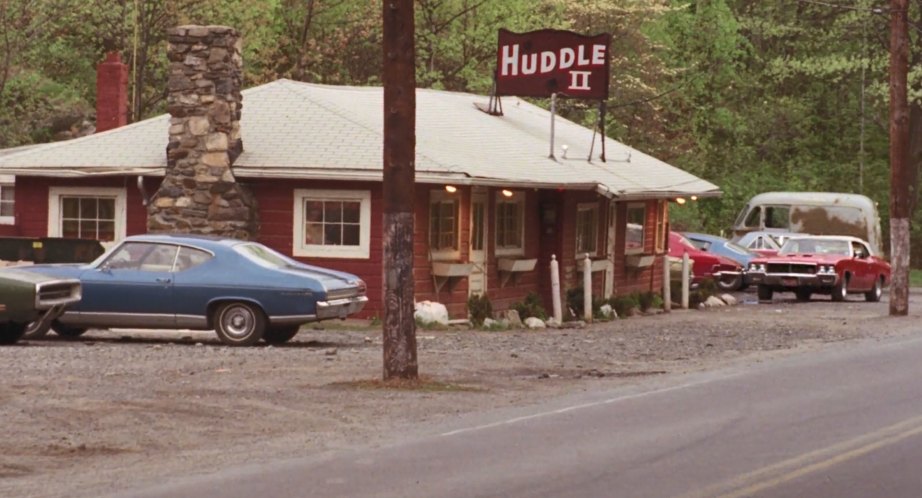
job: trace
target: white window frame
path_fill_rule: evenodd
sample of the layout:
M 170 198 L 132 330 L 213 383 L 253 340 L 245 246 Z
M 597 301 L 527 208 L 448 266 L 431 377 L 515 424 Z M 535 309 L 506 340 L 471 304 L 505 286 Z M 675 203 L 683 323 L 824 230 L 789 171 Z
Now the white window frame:
M 626 226 L 624 241 L 625 254 L 640 254 L 644 253 L 645 247 L 646 231 L 647 211 L 648 207 L 646 203 L 629 203 L 626 207 L 625 219 L 626 223 L 625 228 Z M 641 238 L 640 247 L 634 248 L 630 248 L 627 246 L 628 240 L 627 230 L 628 232 L 627 224 L 630 223 L 630 210 L 639 208 L 643 209 L 643 221 L 641 224 L 642 229 L 641 232 Z
M 0 190 L 1 192 L 4 188 L 11 187 L 15 190 L 15 176 L 11 175 L 0 175 Z M 0 216 L 0 225 L 11 225 L 15 224 L 15 214 L 12 216 Z M 14 202 L 13 200 L 14 214 L 15 212 L 15 192 L 14 194 Z
M 513 191 L 513 195 L 509 197 L 504 196 L 501 191 L 496 193 L 495 201 L 496 205 L 494 210 L 495 226 L 494 251 L 496 256 L 520 256 L 525 254 L 525 225 L 524 221 L 525 205 L 525 192 L 519 191 Z M 518 246 L 499 247 L 500 235 L 500 225 L 499 221 L 500 209 L 500 204 L 514 204 L 518 205 L 518 222 L 519 237 Z
M 126 237 L 127 199 L 126 189 L 115 187 L 49 187 L 48 237 L 62 237 L 61 202 L 61 197 L 80 197 L 115 198 L 115 213 L 114 240 L 110 242 L 101 242 L 107 247 L 119 242 Z
M 294 189 L 293 256 L 332 258 L 369 259 L 370 255 L 371 209 L 371 192 L 366 190 Z M 304 229 L 305 215 L 304 208 L 305 200 L 330 201 L 360 201 L 360 215 L 359 246 L 304 244 Z
M 431 227 L 432 220 L 428 219 L 427 228 L 426 243 L 430 248 L 431 260 L 460 260 L 461 254 L 460 246 L 461 226 L 461 209 L 462 205 L 461 201 L 460 192 L 450 193 L 443 190 L 431 190 L 428 206 L 428 217 L 431 218 L 431 208 L 433 203 L 438 202 L 442 202 L 448 200 L 455 201 L 457 205 L 455 225 L 455 243 L 456 249 L 443 249 L 439 250 L 431 247 Z
M 577 259 L 581 258 L 584 254 L 588 253 L 590 257 L 594 257 L 598 255 L 599 251 L 599 239 L 600 207 L 598 202 L 591 203 L 577 203 L 577 213 L 575 221 L 576 228 L 574 244 Z M 580 250 L 578 242 L 580 235 L 579 219 L 580 213 L 586 211 L 594 211 L 595 224 L 593 229 L 594 233 L 593 246 L 593 251 L 589 252 Z

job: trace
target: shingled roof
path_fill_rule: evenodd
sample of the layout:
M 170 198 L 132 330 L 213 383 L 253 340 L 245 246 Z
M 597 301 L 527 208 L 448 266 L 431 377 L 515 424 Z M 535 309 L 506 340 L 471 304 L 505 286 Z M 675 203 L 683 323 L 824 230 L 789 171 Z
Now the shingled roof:
M 445 183 L 498 186 L 558 187 L 593 190 L 614 197 L 665 197 L 677 195 L 720 195 L 717 186 L 614 140 L 606 139 L 607 163 L 597 159 L 601 146 L 596 135 L 594 159 L 587 161 L 594 131 L 557 116 L 555 125 L 556 159 L 549 157 L 550 112 L 518 98 L 503 98 L 503 116 L 492 116 L 477 109 L 475 103 L 486 104 L 488 97 L 464 93 L 417 89 L 417 129 L 416 180 L 420 183 Z M 238 178 L 258 178 L 382 180 L 383 93 L 380 87 L 328 86 L 281 80 L 244 90 L 241 129 L 244 151 L 234 163 L 233 171 Z M 70 177 L 109 175 L 163 176 L 170 116 L 163 115 L 123 127 L 69 141 L 50 143 L 0 156 L 0 174 Z M 567 145 L 566 159 L 562 157 L 560 145 Z

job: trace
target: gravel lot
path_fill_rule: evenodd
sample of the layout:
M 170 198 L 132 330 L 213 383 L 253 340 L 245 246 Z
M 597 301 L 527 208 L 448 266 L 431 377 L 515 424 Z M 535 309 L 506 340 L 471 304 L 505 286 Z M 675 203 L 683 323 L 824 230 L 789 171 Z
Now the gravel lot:
M 922 295 L 913 293 L 909 317 L 889 319 L 887 303 L 867 303 L 855 296 L 840 304 L 819 296 L 809 303 L 777 298 L 773 304 L 756 304 L 753 293 L 740 294 L 744 303 L 734 307 L 634 317 L 575 329 L 489 332 L 454 329 L 417 331 L 420 371 L 428 382 L 415 389 L 381 388 L 381 330 L 356 321 L 303 329 L 291 343 L 280 347 L 228 348 L 207 332 L 91 331 L 74 343 L 53 338 L 0 348 L 0 368 L 5 381 L 0 389 L 0 413 L 6 429 L 0 444 L 0 496 L 94 496 L 161 480 L 171 475 L 208 472 L 232 465 L 384 441 L 420 423 L 445 421 L 462 413 L 525 405 L 569 393 L 634 384 L 651 378 L 765 361 L 783 354 L 807 352 L 835 343 L 917 333 Z

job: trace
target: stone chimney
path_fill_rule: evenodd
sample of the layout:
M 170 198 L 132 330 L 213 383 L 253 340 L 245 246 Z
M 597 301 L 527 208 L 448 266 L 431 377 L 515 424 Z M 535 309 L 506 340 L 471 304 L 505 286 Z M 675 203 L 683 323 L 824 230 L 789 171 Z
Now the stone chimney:
M 235 29 L 223 26 L 181 26 L 168 30 L 169 88 L 167 107 L 171 115 L 165 179 L 149 205 L 148 231 L 208 234 L 244 239 L 255 239 L 258 229 L 257 203 L 249 188 L 236 182 L 231 166 L 243 149 L 240 132 L 242 65 L 239 34 Z
M 128 67 L 121 61 L 119 52 L 108 52 L 105 61 L 97 65 L 96 94 L 96 129 L 97 133 L 123 126 L 127 124 L 127 107 Z

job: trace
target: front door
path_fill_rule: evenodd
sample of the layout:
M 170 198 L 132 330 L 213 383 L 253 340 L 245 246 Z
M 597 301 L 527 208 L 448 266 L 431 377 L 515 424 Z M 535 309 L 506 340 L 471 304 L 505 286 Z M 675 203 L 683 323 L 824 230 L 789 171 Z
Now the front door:
M 609 262 L 605 272 L 604 289 L 604 297 L 608 298 L 612 297 L 614 289 L 615 247 L 616 249 L 616 222 L 617 204 L 613 202 L 609 202 L 607 230 L 606 250 L 607 258 Z
M 484 295 L 487 290 L 487 260 L 486 251 L 487 243 L 488 193 L 486 189 L 476 187 L 472 190 L 471 207 L 471 224 L 470 241 L 469 262 L 473 264 L 469 278 L 469 295 Z

